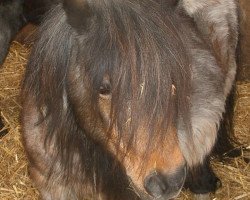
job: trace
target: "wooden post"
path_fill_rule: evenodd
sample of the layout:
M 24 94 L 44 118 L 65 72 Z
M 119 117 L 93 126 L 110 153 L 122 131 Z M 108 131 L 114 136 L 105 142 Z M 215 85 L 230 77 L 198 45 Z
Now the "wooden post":
M 239 0 L 239 4 L 241 12 L 240 15 L 240 32 L 239 51 L 239 62 L 238 67 L 237 80 L 240 81 L 250 81 L 250 1 L 248 0 Z

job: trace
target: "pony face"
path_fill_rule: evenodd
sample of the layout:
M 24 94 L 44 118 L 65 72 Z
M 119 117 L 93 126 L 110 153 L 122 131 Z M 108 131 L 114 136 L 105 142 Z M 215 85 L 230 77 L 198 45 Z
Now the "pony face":
M 115 157 L 124 167 L 133 187 L 140 196 L 144 196 L 148 198 L 172 198 L 178 195 L 184 183 L 186 175 L 186 163 L 178 144 L 177 131 L 173 124 L 166 128 L 160 124 L 163 119 L 159 118 L 157 122 L 157 127 L 153 129 L 148 125 L 152 116 L 142 111 L 135 111 L 142 113 L 137 117 L 141 117 L 132 128 L 131 122 L 134 115 L 131 109 L 133 103 L 129 100 L 124 101 L 125 105 L 122 109 L 114 108 L 117 102 L 116 97 L 112 92 L 112 86 L 109 79 L 105 76 L 93 100 L 92 85 L 86 81 L 88 78 L 82 78 L 77 72 L 81 71 L 81 66 L 77 66 L 75 70 L 72 67 L 69 74 L 70 93 L 69 91 L 70 101 L 75 105 L 77 105 L 76 114 L 81 126 L 91 138 L 108 151 L 112 153 Z M 158 133 L 151 134 L 151 131 L 158 131 Z M 91 88 L 85 88 L 87 84 Z M 78 79 L 85 80 L 84 83 Z M 119 109 L 115 111 L 112 109 Z
M 79 35 L 74 40 L 78 47 L 70 65 L 67 78 L 69 90 L 66 92 L 70 103 L 74 106 L 74 110 L 80 125 L 92 139 L 96 141 L 115 156 L 118 161 L 123 165 L 131 182 L 138 191 L 156 198 L 172 198 L 180 192 L 186 176 L 186 163 L 179 146 L 177 135 L 177 121 L 178 109 L 182 108 L 182 113 L 188 106 L 187 98 L 180 102 L 180 107 L 173 102 L 177 99 L 182 99 L 175 90 L 188 92 L 188 85 L 180 87 L 181 82 L 175 83 L 174 79 L 181 74 L 181 69 L 186 66 L 182 81 L 188 79 L 189 70 L 187 56 L 184 50 L 184 46 L 180 38 L 181 31 L 170 25 L 173 30 L 169 31 L 165 26 L 171 19 L 166 18 L 161 23 L 154 21 L 161 16 L 148 16 L 144 19 L 138 17 L 144 9 L 135 10 L 131 7 L 119 2 L 119 8 L 116 3 L 100 7 L 100 11 L 94 11 L 97 7 L 89 8 L 93 13 L 85 12 L 92 17 L 84 22 L 85 27 L 80 30 L 78 25 L 76 30 Z M 69 18 L 69 22 L 73 27 L 77 25 L 77 20 Z M 178 47 L 173 46 L 171 40 L 175 40 Z M 157 28 L 156 24 L 163 27 L 155 32 Z M 172 66 L 176 66 L 175 70 L 171 70 Z M 175 16 L 171 16 L 175 20 Z

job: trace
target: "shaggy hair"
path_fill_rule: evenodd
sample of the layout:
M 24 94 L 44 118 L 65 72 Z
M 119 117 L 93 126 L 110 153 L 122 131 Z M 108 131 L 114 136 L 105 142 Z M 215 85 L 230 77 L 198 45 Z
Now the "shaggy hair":
M 171 123 L 177 128 L 180 147 L 189 167 L 195 166 L 201 163 L 210 152 L 216 140 L 217 132 L 224 108 L 225 100 L 232 84 L 236 66 L 234 53 L 237 42 L 237 20 L 236 5 L 234 1 L 208 1 L 196 7 L 197 2 L 193 0 L 170 1 L 124 0 L 94 0 L 84 1 L 78 6 L 79 1 L 65 1 L 64 3 L 64 10 L 60 2 L 48 15 L 40 28 L 39 38 L 34 47 L 26 72 L 22 92 L 24 108 L 22 120 L 24 125 L 24 140 L 30 162 L 38 168 L 42 168 L 36 156 L 40 156 L 36 151 L 35 143 L 28 143 L 36 138 L 33 134 L 28 134 L 29 126 L 37 125 L 37 130 L 41 136 L 42 145 L 49 158 L 41 156 L 50 168 L 47 179 L 49 183 L 48 189 L 59 182 L 63 182 L 63 189 L 71 199 L 82 197 L 85 191 L 92 191 L 93 195 L 105 193 L 107 199 L 138 199 L 137 195 L 129 190 L 130 183 L 122 164 L 117 160 L 115 155 L 107 150 L 106 146 L 111 136 L 110 130 L 117 128 L 118 135 L 116 144 L 118 151 L 123 140 L 123 148 L 129 151 L 137 141 L 144 136 L 137 135 L 138 125 L 141 121 L 145 121 L 145 132 L 148 136 L 146 155 L 150 154 L 151 150 L 158 147 L 159 141 L 168 138 L 167 132 Z M 97 125 L 103 123 L 98 110 L 98 98 L 100 94 L 109 95 L 111 100 L 110 125 L 105 138 Z M 233 14 L 223 16 L 211 15 L 211 10 L 217 14 L 224 10 Z M 36 118 L 25 114 L 29 108 Z M 84 119 L 97 119 L 86 125 Z M 223 32 L 218 25 L 224 26 Z M 205 25 L 211 27 L 208 32 Z M 81 187 L 86 187 L 82 192 Z M 83 194 L 77 194 L 80 190 Z M 224 60 L 225 55 L 229 56 Z
M 63 154 L 73 154 L 79 147 L 73 141 L 76 137 L 74 132 L 64 128 L 68 119 L 64 117 L 64 99 L 62 95 L 70 93 L 70 85 L 67 85 L 67 75 L 70 66 L 81 65 L 80 74 L 88 76 L 90 80 L 92 100 L 93 107 L 96 107 L 99 89 L 102 85 L 104 76 L 108 74 L 112 87 L 112 122 L 119 127 L 119 136 L 121 140 L 124 134 L 131 134 L 130 142 L 136 131 L 138 122 L 144 114 L 151 117 L 147 120 L 149 130 L 151 140 L 158 133 L 157 129 L 167 128 L 171 117 L 178 114 L 188 122 L 189 103 L 187 98 L 190 94 L 190 66 L 187 54 L 184 49 L 185 34 L 183 28 L 173 19 L 174 13 L 164 4 L 152 2 L 155 12 L 151 12 L 146 2 L 142 2 L 139 7 L 135 4 L 127 4 L 119 2 L 119 7 L 115 2 L 92 9 L 100 9 L 90 24 L 86 27 L 87 31 L 80 35 L 74 32 L 65 20 L 65 16 L 60 6 L 56 7 L 45 20 L 44 25 L 39 29 L 43 32 L 39 36 L 39 40 L 35 46 L 28 66 L 24 83 L 24 96 L 34 93 L 37 105 L 41 111 L 46 106 L 46 117 L 50 118 L 48 135 L 50 139 L 58 133 L 56 137 L 58 148 L 62 150 L 63 158 L 70 158 L 71 155 L 66 156 Z M 123 131 L 123 125 L 127 119 L 126 113 L 128 99 L 131 103 L 131 123 L 130 132 Z M 172 98 L 172 88 L 174 84 L 176 92 L 175 98 Z M 161 127 L 157 122 L 162 117 Z

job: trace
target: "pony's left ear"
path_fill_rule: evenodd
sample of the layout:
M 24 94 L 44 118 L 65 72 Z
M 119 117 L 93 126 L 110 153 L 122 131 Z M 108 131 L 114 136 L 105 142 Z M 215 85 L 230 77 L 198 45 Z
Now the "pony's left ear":
M 86 26 L 86 24 L 91 15 L 90 9 L 87 0 L 63 0 L 63 9 L 65 10 L 67 18 L 68 23 L 73 27 L 76 31 L 81 33 L 84 30 Z

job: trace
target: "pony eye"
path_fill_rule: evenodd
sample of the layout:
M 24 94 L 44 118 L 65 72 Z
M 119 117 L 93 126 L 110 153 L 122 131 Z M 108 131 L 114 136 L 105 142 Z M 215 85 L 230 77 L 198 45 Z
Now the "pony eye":
M 100 95 L 105 96 L 110 95 L 111 91 L 111 87 L 110 83 L 104 83 L 100 86 L 99 93 Z

